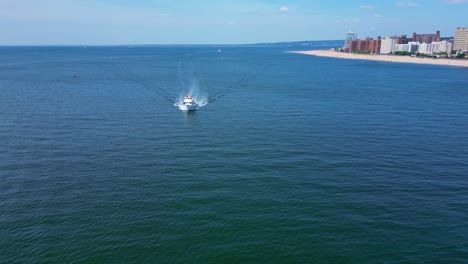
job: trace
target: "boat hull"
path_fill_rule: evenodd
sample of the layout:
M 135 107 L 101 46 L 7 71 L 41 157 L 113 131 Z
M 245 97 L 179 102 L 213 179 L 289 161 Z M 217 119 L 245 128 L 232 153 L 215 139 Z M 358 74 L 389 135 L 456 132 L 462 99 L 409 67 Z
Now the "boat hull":
M 180 110 L 185 111 L 194 111 L 198 109 L 198 105 L 194 104 L 196 105 L 192 105 L 186 106 L 188 105 L 183 105 L 179 106 Z

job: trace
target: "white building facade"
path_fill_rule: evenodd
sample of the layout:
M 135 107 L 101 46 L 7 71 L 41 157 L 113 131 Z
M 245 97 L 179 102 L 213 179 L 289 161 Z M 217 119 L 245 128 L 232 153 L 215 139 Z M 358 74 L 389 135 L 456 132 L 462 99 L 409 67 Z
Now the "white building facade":
M 395 38 L 387 37 L 383 39 L 382 38 L 381 43 L 380 54 L 389 54 L 394 52 L 395 50 L 396 40 Z
M 429 44 L 425 43 L 420 44 L 419 47 L 419 51 L 420 53 L 429 54 L 446 52 L 448 55 L 451 52 L 453 44 L 450 42 L 444 41 L 440 41 L 442 42 L 433 42 Z
M 395 50 L 394 50 L 395 52 L 400 51 L 409 51 L 409 44 L 395 44 Z
M 408 51 L 412 53 L 416 53 L 419 52 L 419 47 L 420 43 L 418 42 L 408 42 Z
M 432 44 L 422 43 L 421 43 L 419 47 L 419 51 L 420 53 L 429 54 L 433 53 L 432 51 L 433 49 Z
M 445 41 L 440 41 L 442 42 L 433 42 L 432 44 L 436 45 L 435 49 L 436 51 L 434 52 L 447 52 L 445 53 L 450 54 L 452 50 L 453 46 L 453 44 L 449 42 Z

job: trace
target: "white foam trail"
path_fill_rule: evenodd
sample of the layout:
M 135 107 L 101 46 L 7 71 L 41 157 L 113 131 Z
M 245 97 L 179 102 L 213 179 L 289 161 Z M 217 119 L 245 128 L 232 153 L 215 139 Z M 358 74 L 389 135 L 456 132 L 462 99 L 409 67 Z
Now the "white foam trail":
M 178 64 L 178 78 L 179 84 L 183 87 L 185 87 L 184 76 L 182 69 L 182 62 L 181 60 Z
M 178 107 L 180 110 L 187 111 L 187 107 L 183 105 L 183 99 L 186 94 L 191 94 L 193 99 L 197 106 L 196 109 L 199 109 L 204 106 L 208 104 L 209 98 L 208 94 L 204 93 L 200 91 L 200 85 L 198 79 L 194 76 L 193 67 L 191 64 L 186 73 L 182 70 L 184 65 L 182 62 L 179 62 L 178 67 L 178 77 L 179 83 L 182 87 L 181 86 L 182 91 L 174 104 L 174 106 Z

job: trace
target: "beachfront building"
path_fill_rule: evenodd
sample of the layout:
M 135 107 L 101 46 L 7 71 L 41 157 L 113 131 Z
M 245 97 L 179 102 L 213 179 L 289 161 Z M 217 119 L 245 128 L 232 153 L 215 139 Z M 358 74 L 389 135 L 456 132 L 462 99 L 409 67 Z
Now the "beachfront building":
M 442 41 L 438 42 L 433 42 L 429 44 L 425 43 L 421 43 L 419 46 L 419 51 L 420 53 L 429 54 L 440 53 L 445 52 L 448 54 L 451 52 L 453 44 L 451 42 L 445 41 Z
M 419 52 L 419 48 L 420 42 L 409 42 L 408 44 L 409 48 L 408 46 L 408 51 L 412 53 L 416 53 Z
M 408 38 L 406 35 L 396 36 L 388 36 L 383 39 L 380 36 L 375 40 L 369 37 L 364 40 L 357 39 L 349 41 L 349 48 L 345 51 L 353 52 L 377 54 L 388 54 L 396 52 L 422 53 L 429 54 L 446 52 L 450 54 L 452 47 L 451 37 L 441 38 L 439 30 L 434 34 L 419 34 L 413 33 L 412 37 Z M 466 32 L 466 39 L 467 47 L 464 49 L 468 50 L 468 28 L 464 28 Z
M 404 51 L 408 52 L 415 53 L 419 52 L 419 47 L 420 43 L 418 42 L 408 42 L 408 44 L 395 44 L 395 52 L 398 51 Z
M 441 39 L 440 35 L 440 31 L 436 31 L 436 34 L 417 34 L 414 32 L 412 36 L 412 42 L 426 43 L 429 44 L 433 42 L 439 42 Z
M 431 54 L 433 49 L 433 48 L 432 44 L 422 43 L 419 46 L 419 52 L 425 54 Z
M 468 27 L 458 27 L 456 30 L 455 34 L 454 43 L 453 49 L 457 51 L 468 51 Z
M 349 52 L 367 52 L 375 54 L 379 54 L 380 53 L 381 45 L 381 38 L 379 35 L 378 37 L 375 41 L 373 38 L 368 37 L 364 40 L 359 40 L 361 39 L 350 41 L 349 46 Z
M 395 46 L 397 43 L 397 38 L 393 37 L 387 37 L 383 39 L 382 38 L 381 43 L 380 54 L 389 54 L 394 52 L 395 50 Z
M 372 52 L 376 54 L 380 54 L 381 46 L 381 36 L 379 36 L 378 35 L 377 40 L 374 41 L 374 43 L 373 47 Z
M 395 44 L 394 50 L 395 52 L 400 51 L 409 51 L 409 44 Z
M 440 51 L 435 51 L 438 52 L 447 52 L 445 53 L 450 54 L 453 48 L 453 43 L 448 41 L 443 41 L 435 43 L 436 45 L 440 45 L 436 48 Z
M 349 31 L 345 36 L 344 47 L 349 47 L 351 41 L 353 41 L 357 40 L 357 33 L 356 33 Z

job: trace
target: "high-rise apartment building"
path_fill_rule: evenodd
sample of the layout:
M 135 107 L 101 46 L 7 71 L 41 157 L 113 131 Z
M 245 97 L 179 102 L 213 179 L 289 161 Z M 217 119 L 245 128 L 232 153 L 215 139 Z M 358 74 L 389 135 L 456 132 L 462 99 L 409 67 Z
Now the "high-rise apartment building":
M 453 49 L 456 50 L 468 51 L 468 27 L 458 27 L 456 30 L 454 40 L 454 44 Z
M 394 52 L 395 50 L 395 46 L 397 43 L 397 37 L 387 37 L 381 40 L 381 44 L 380 53 L 383 54 L 389 54 Z
M 412 42 L 426 43 L 439 42 L 441 38 L 440 35 L 440 31 L 436 31 L 436 34 L 417 34 L 414 32 L 412 36 Z
M 381 36 L 378 36 L 376 40 L 374 41 L 374 45 L 372 51 L 372 52 L 376 54 L 380 54 L 381 46 Z
M 443 52 L 450 53 L 452 49 L 452 43 L 447 41 L 441 41 L 439 42 L 433 42 L 429 44 L 425 43 L 421 43 L 419 46 L 419 53 L 430 54 Z
M 408 42 L 408 52 L 414 53 L 419 52 L 419 48 L 420 42 L 416 42 L 418 41 L 414 42 Z
M 397 38 L 397 44 L 408 44 L 409 41 L 411 41 L 411 39 L 407 38 L 407 35 L 401 35 L 401 36 Z
M 409 49 L 409 44 L 395 44 L 395 51 L 394 49 L 395 53 L 397 51 L 407 51 L 408 53 Z
M 356 33 L 349 31 L 350 32 L 346 33 L 345 38 L 344 47 L 349 47 L 351 41 L 353 41 L 357 40 L 357 33 Z
M 379 35 L 378 37 L 375 41 L 373 38 L 367 37 L 366 39 L 362 40 L 361 39 L 350 41 L 349 46 L 349 52 L 363 51 L 372 53 L 376 54 L 380 53 L 381 45 L 381 38 Z

